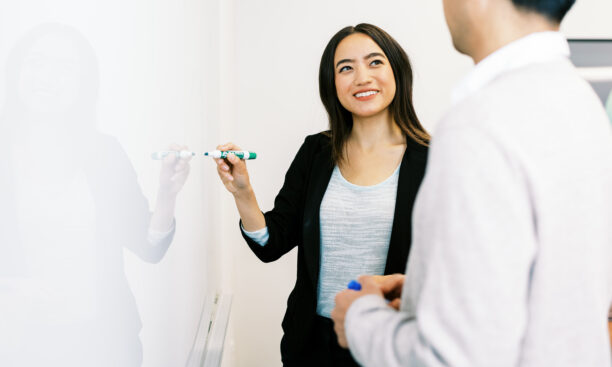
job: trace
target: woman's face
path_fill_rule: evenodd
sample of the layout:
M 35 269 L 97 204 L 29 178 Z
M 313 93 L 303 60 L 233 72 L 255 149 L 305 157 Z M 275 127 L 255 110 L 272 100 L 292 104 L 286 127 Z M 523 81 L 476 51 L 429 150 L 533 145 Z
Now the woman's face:
M 19 82 L 19 97 L 27 108 L 33 111 L 52 115 L 70 108 L 76 100 L 79 92 L 80 82 L 80 61 L 75 47 L 68 41 L 57 35 L 47 35 L 36 42 L 26 56 L 21 67 L 21 72 Z
M 396 89 L 393 71 L 386 56 L 380 47 L 367 35 L 360 33 L 355 33 L 344 38 L 338 45 L 334 59 L 336 92 L 342 106 L 355 116 L 362 117 L 370 117 L 387 110 L 395 95 Z

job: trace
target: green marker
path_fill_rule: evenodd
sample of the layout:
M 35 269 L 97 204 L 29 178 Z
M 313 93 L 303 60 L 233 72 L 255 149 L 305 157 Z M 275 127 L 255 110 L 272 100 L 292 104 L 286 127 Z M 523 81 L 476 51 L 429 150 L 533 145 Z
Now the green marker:
M 232 153 L 237 157 L 240 159 L 245 160 L 255 159 L 257 156 L 257 154 L 253 152 L 245 151 L 224 151 L 214 150 L 216 151 L 206 152 L 204 154 L 205 156 L 209 156 L 213 158 L 219 158 L 226 159 L 228 154 Z

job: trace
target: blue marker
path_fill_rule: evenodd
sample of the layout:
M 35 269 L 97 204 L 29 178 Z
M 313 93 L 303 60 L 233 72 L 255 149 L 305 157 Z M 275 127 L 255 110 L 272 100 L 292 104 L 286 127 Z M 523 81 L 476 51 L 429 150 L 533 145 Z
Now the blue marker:
M 361 285 L 358 281 L 354 280 L 352 280 L 348 283 L 348 287 L 347 288 L 352 290 L 359 291 L 362 289 Z

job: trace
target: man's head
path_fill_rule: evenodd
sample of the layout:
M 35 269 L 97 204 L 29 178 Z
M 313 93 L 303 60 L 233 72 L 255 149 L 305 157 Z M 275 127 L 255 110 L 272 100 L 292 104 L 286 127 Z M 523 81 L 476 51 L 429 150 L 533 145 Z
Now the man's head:
M 512 3 L 519 9 L 527 11 L 535 12 L 548 18 L 549 20 L 559 24 L 563 19 L 575 2 L 575 0 L 512 0 Z
M 478 63 L 479 55 L 487 51 L 492 52 L 491 47 L 502 46 L 497 43 L 511 41 L 519 37 L 536 31 L 557 30 L 561 21 L 572 6 L 576 0 L 443 0 L 445 16 L 456 49 L 460 52 L 472 56 Z

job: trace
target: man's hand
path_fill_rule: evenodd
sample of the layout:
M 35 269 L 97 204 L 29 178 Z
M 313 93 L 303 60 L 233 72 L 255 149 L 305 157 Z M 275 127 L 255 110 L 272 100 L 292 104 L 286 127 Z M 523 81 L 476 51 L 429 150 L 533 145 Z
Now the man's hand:
M 383 297 L 383 293 L 380 285 L 374 276 L 361 276 L 358 280 L 362 287 L 361 291 L 348 290 L 348 289 L 338 293 L 335 298 L 335 307 L 331 313 L 331 317 L 334 322 L 334 329 L 337 335 L 339 345 L 344 348 L 348 348 L 344 327 L 344 324 L 346 313 L 353 302 L 357 299 L 366 295 L 374 294 Z
M 401 301 L 401 297 L 405 276 L 404 274 L 395 274 L 386 276 L 379 277 L 378 281 L 385 298 L 389 301 L 389 306 L 393 307 L 394 309 L 399 310 L 400 305 Z

